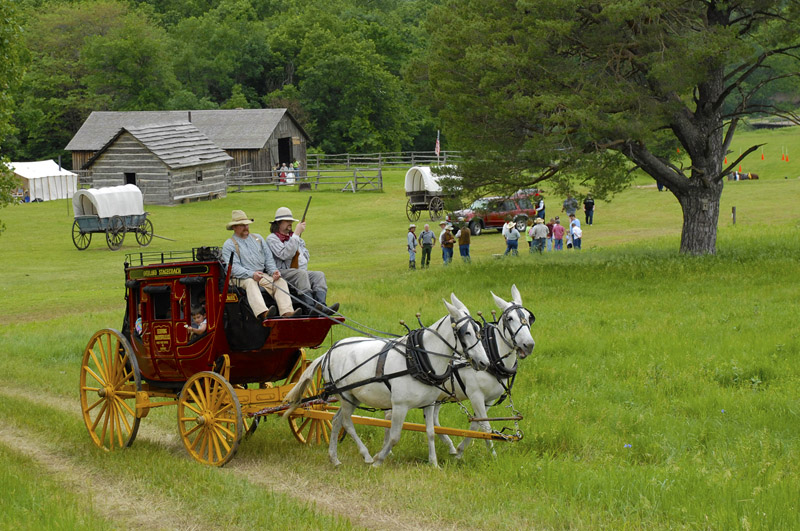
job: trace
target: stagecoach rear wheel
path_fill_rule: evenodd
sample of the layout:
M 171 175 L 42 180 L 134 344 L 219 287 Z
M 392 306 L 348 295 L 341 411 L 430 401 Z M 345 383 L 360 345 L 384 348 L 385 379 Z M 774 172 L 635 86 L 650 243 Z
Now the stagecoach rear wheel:
M 437 221 L 442 218 L 442 214 L 444 209 L 444 200 L 440 197 L 434 197 L 430 200 L 429 207 L 429 213 L 431 221 Z
M 421 213 L 420 211 L 415 209 L 410 199 L 409 199 L 407 203 L 406 210 L 407 217 L 409 221 L 414 222 L 420 219 Z
M 89 245 L 91 241 L 92 234 L 81 230 L 77 219 L 73 222 L 72 231 L 72 238 L 74 244 L 78 250 L 85 250 Z
M 229 462 L 235 454 L 244 433 L 244 427 L 240 404 L 233 388 L 221 375 L 213 372 L 201 372 L 193 375 L 184 385 L 178 401 L 178 423 L 180 436 L 186 449 L 193 458 L 201 463 L 216 466 L 222 466 Z
M 114 329 L 103 329 L 94 334 L 84 351 L 80 376 L 80 393 L 81 407 L 85 424 L 94 443 L 99 447 L 109 451 L 130 446 L 133 442 L 138 431 L 140 420 L 136 415 L 136 392 L 142 390 L 139 368 L 131 346 L 127 339 Z
M 109 249 L 114 250 L 120 249 L 124 240 L 126 228 L 125 227 L 124 220 L 119 216 L 115 215 L 110 218 L 106 232 L 106 239 Z
M 297 440 L 302 444 L 317 445 L 330 442 L 330 436 L 332 425 L 331 420 L 299 416 L 293 416 L 288 419 L 290 429 Z M 305 360 L 305 354 L 303 353 L 293 368 L 286 380 L 284 385 L 296 383 L 310 362 Z M 306 398 L 318 394 L 322 387 L 321 371 L 318 371 L 302 397 Z M 306 408 L 317 411 L 321 411 L 332 408 L 323 404 L 316 404 Z M 341 429 L 339 439 L 343 439 L 345 432 Z
M 153 237 L 153 227 L 152 223 L 149 219 L 145 218 L 139 225 L 136 230 L 135 235 L 137 242 L 140 246 L 144 247 L 148 246 L 151 242 Z

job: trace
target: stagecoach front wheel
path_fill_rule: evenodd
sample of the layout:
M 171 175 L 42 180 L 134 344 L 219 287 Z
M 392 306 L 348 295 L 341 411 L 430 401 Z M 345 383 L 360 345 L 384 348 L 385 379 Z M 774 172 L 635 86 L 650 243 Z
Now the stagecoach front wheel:
M 135 235 L 137 242 L 140 246 L 144 247 L 148 246 L 151 242 L 153 237 L 153 227 L 152 223 L 149 219 L 145 218 L 139 226 L 137 227 Z
M 212 372 L 200 372 L 192 376 L 185 384 L 181 392 L 178 403 L 178 423 L 180 435 L 186 449 L 194 459 L 204 464 L 215 466 L 223 466 L 232 459 L 237 450 L 244 433 L 244 427 L 240 403 L 232 386 L 219 374 Z
M 127 339 L 114 329 L 103 329 L 94 334 L 84 351 L 80 375 L 80 393 L 81 407 L 85 424 L 94 443 L 99 447 L 108 451 L 131 446 L 138 431 L 140 420 L 136 415 L 136 392 L 142 390 L 139 368 L 131 346 Z
M 297 440 L 302 444 L 317 445 L 330 442 L 330 435 L 332 427 L 331 421 L 326 418 L 314 418 L 310 416 L 299 416 L 291 416 L 288 420 L 290 429 Z M 284 384 L 292 384 L 296 383 L 310 362 L 306 361 L 304 353 L 299 359 L 287 378 Z M 318 394 L 322 387 L 321 371 L 318 371 L 303 395 L 304 399 Z M 311 413 L 338 409 L 324 404 L 316 404 L 295 410 L 299 412 L 307 411 Z M 344 437 L 345 433 L 342 429 L 339 435 L 340 440 Z
M 431 221 L 437 221 L 442 218 L 444 207 L 444 202 L 442 198 L 438 197 L 434 197 L 430 200 L 429 207 L 429 213 Z
M 410 199 L 409 199 L 407 203 L 406 210 L 407 217 L 409 221 L 413 222 L 419 220 L 421 213 L 420 211 L 415 209 Z
M 120 249 L 124 240 L 126 228 L 123 219 L 119 216 L 115 215 L 110 218 L 106 232 L 106 239 L 109 249 L 114 250 Z
M 91 241 L 92 235 L 91 233 L 81 231 L 79 224 L 77 219 L 73 222 L 72 231 L 72 238 L 74 244 L 78 250 L 85 250 L 89 245 Z

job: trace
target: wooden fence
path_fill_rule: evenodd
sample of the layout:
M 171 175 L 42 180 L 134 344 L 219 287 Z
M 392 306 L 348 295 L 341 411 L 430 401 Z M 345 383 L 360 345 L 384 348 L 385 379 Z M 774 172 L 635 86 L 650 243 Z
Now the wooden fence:
M 352 168 L 348 170 L 334 169 L 319 169 L 299 170 L 295 172 L 282 172 L 278 170 L 268 171 L 253 171 L 249 169 L 249 164 L 229 169 L 227 176 L 228 190 L 231 192 L 262 191 L 273 187 L 277 190 L 282 187 L 296 187 L 300 190 L 317 190 L 321 186 L 334 186 L 344 191 L 383 191 L 382 172 L 381 168 Z
M 434 151 L 412 151 L 408 152 L 397 152 L 354 154 L 347 153 L 343 154 L 307 154 L 307 168 L 340 167 L 346 168 L 357 167 L 375 167 L 380 168 L 384 166 L 404 166 L 409 167 L 421 165 L 440 165 L 457 163 L 461 157 L 461 152 L 456 151 L 442 152 L 437 156 Z

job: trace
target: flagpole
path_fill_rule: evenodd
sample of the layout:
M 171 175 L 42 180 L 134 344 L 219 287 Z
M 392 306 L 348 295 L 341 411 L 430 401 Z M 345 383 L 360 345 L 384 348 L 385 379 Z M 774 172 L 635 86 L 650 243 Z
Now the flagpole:
M 437 158 L 437 166 L 441 164 L 439 159 L 440 155 L 440 130 L 437 130 L 437 137 L 435 146 L 435 150 Z

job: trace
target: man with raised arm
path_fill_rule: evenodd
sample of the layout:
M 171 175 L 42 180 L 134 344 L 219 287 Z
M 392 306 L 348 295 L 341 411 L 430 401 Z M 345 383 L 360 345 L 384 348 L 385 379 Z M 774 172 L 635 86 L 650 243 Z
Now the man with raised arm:
M 226 267 L 233 254 L 231 278 L 231 283 L 246 290 L 248 303 L 256 317 L 264 321 L 279 313 L 283 317 L 291 317 L 300 312 L 294 309 L 289 294 L 289 286 L 279 272 L 269 248 L 260 234 L 250 234 L 249 225 L 255 221 L 247 217 L 243 210 L 233 210 L 231 222 L 225 227 L 234 233 L 223 245 L 222 254 Z M 268 309 L 261 294 L 259 286 L 264 287 L 268 294 L 274 298 L 277 304 L 277 311 L 274 305 Z
M 274 258 L 279 271 L 289 284 L 295 287 L 299 297 L 309 314 L 322 313 L 330 315 L 338 311 L 339 302 L 328 306 L 326 301 L 328 289 L 325 274 L 319 271 L 309 271 L 308 266 L 310 255 L 305 243 L 301 236 L 306 228 L 306 221 L 300 221 L 292 232 L 292 224 L 299 221 L 294 219 L 291 210 L 286 207 L 279 207 L 276 212 L 275 217 L 271 223 L 270 228 L 271 233 L 266 240 Z

